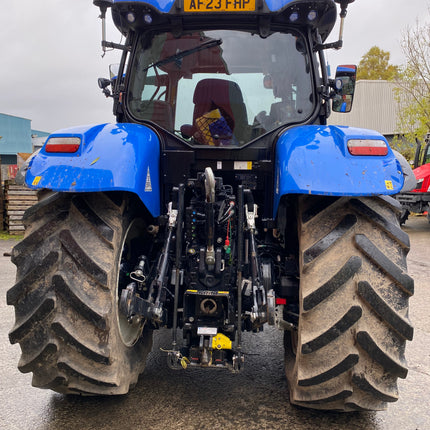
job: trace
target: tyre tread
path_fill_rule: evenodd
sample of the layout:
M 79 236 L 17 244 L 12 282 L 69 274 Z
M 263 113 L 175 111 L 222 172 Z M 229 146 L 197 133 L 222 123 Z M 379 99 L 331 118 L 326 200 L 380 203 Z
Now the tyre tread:
M 86 221 L 88 223 L 92 226 L 97 233 L 111 245 L 114 235 L 114 229 L 97 214 L 88 203 L 82 196 L 75 196 L 72 201 L 73 205 L 76 209 Z
M 352 380 L 355 385 L 362 391 L 367 392 L 371 394 L 376 398 L 384 402 L 396 402 L 398 399 L 398 393 L 397 389 L 393 390 L 393 393 L 389 393 L 382 391 L 382 389 L 373 385 L 366 379 L 365 375 L 354 375 Z
M 404 379 L 406 378 L 408 371 L 405 365 L 404 359 L 401 358 L 401 362 L 399 362 L 381 347 L 377 343 L 371 336 L 368 332 L 361 331 L 357 333 L 357 341 L 360 346 L 366 351 L 373 360 L 381 365 L 381 366 L 392 374 Z
M 360 281 L 358 284 L 358 293 L 372 309 L 392 327 L 396 331 L 405 339 L 411 341 L 413 338 L 413 328 L 409 321 L 403 318 L 393 309 L 385 301 L 372 287 L 367 281 Z
M 31 309 L 31 313 L 23 316 L 16 320 L 15 324 L 9 334 L 9 339 L 12 344 L 20 342 L 26 337 L 32 334 L 35 325 L 46 319 L 52 312 L 55 309 L 56 303 L 55 297 L 51 296 L 46 296 L 44 300 L 38 306 L 33 309 Z
M 103 286 L 107 289 L 108 276 L 105 270 L 104 270 L 93 260 L 90 257 L 82 248 L 77 242 L 74 238 L 70 230 L 62 230 L 59 235 L 59 239 L 66 250 L 71 256 L 78 265 L 82 269 L 95 280 L 99 282 Z
M 347 214 L 334 228 L 319 241 L 306 250 L 305 249 L 303 257 L 304 259 L 304 264 L 310 264 L 313 260 L 317 258 L 337 241 L 341 239 L 344 235 L 348 233 L 357 222 L 357 217 L 351 214 Z
M 362 310 L 360 306 L 352 306 L 343 316 L 340 320 L 339 320 L 326 331 L 324 333 L 302 345 L 302 354 L 308 354 L 316 351 L 322 348 L 338 338 L 340 336 L 349 329 L 361 318 L 362 314 Z
M 412 296 L 414 292 L 414 283 L 412 278 L 408 275 L 375 246 L 370 239 L 369 240 L 365 234 L 357 234 L 355 237 L 355 242 L 357 247 L 373 262 L 382 270 L 395 281 L 396 281 L 401 288 L 410 296 Z
M 302 387 L 306 387 L 320 384 L 336 377 L 351 369 L 354 365 L 358 363 L 359 358 L 359 354 L 350 354 L 334 366 L 329 369 L 314 376 L 304 379 L 298 379 L 298 385 Z
M 358 272 L 362 265 L 361 258 L 357 256 L 352 256 L 340 269 L 333 277 L 309 294 L 303 299 L 303 307 L 305 311 L 310 311 L 333 294 Z
M 399 227 L 384 217 L 362 201 L 357 199 L 352 199 L 351 204 L 353 208 L 362 214 L 370 221 L 377 226 L 382 230 L 386 232 L 400 244 L 404 249 L 409 249 L 410 243 L 409 236 Z

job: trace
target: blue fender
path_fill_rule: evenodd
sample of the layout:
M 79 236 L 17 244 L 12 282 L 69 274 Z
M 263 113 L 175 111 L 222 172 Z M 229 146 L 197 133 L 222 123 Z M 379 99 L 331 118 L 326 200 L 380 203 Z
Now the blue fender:
M 159 166 L 160 158 L 160 142 L 155 132 L 142 125 L 124 123 L 122 124 L 105 124 L 93 126 L 71 128 L 58 131 L 51 135 L 43 148 L 31 161 L 26 176 L 26 184 L 31 188 L 36 189 L 47 188 L 55 191 L 70 192 L 128 191 L 137 194 L 149 211 L 154 217 L 160 215 L 160 170 Z M 52 137 L 80 137 L 81 145 L 76 153 L 47 153 L 44 148 Z
M 384 156 L 358 156 L 350 154 L 347 147 L 348 139 L 370 139 L 387 141 L 382 135 L 374 131 L 349 127 L 339 126 L 307 125 L 293 128 L 285 131 L 279 138 L 276 145 L 275 173 L 274 215 L 276 215 L 280 199 L 285 194 L 308 194 L 338 196 L 363 196 L 397 194 L 401 189 L 404 181 L 401 166 L 392 151 L 388 146 L 388 154 Z

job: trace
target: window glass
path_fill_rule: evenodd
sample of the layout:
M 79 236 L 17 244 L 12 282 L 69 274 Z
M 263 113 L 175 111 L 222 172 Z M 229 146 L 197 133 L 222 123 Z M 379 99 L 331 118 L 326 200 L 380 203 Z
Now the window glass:
M 129 110 L 136 119 L 152 121 L 192 143 L 221 146 L 242 145 L 259 136 L 284 124 L 305 121 L 312 113 L 315 106 L 311 70 L 308 53 L 301 35 L 294 33 L 275 33 L 263 39 L 259 35 L 244 31 L 222 30 L 213 30 L 189 33 L 177 38 L 168 33 L 142 36 L 137 54 L 130 70 L 130 89 L 127 100 Z

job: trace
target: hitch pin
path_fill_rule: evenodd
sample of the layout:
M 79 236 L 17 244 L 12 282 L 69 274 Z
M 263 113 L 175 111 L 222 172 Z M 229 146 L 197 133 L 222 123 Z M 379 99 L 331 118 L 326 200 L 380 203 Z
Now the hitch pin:
M 253 206 L 253 210 L 251 211 L 248 210 L 248 206 L 246 204 L 245 207 L 245 214 L 247 225 L 250 230 L 255 230 L 256 226 L 255 225 L 255 218 L 258 218 L 257 211 L 258 206 L 255 203 Z

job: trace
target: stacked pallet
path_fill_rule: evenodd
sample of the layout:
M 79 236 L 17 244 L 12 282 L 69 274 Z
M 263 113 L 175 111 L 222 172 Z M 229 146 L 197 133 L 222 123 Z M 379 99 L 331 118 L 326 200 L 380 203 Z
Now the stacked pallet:
M 4 202 L 3 191 L 3 185 L 1 182 L 1 159 L 0 162 L 0 231 L 3 231 L 4 226 L 3 225 L 3 219 L 4 205 L 3 200 Z
M 3 215 L 4 211 L 4 204 L 3 187 L 0 181 L 0 231 L 3 231 L 4 225 L 4 219 Z
M 22 222 L 22 218 L 25 210 L 34 205 L 38 200 L 36 191 L 34 191 L 25 186 L 18 185 L 13 181 L 5 181 L 5 226 L 9 234 L 24 234 L 24 226 Z
M 3 226 L 4 220 L 3 215 L 4 209 L 4 205 L 3 186 L 2 182 L 1 163 L 1 155 L 0 158 L 0 231 L 3 231 L 4 225 Z

